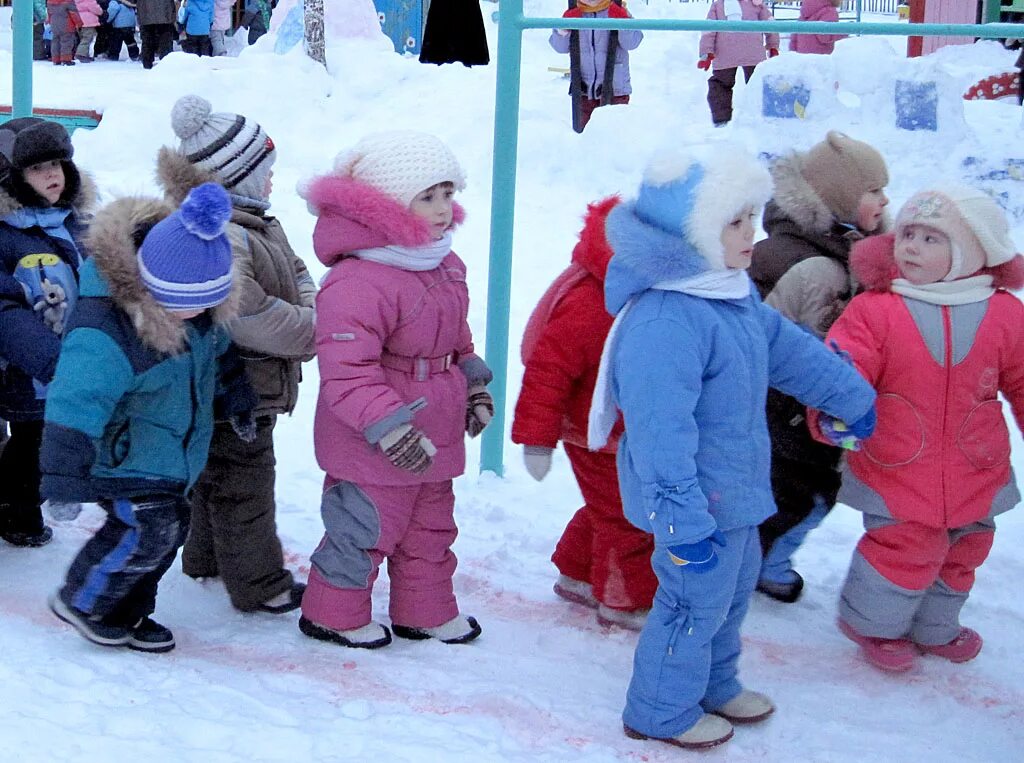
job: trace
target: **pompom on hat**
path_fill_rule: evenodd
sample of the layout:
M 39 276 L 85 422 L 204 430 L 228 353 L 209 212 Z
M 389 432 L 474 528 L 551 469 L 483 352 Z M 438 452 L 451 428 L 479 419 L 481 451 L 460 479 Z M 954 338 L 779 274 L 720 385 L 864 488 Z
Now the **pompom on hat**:
M 267 179 L 276 159 L 276 150 L 273 142 L 259 124 L 240 115 L 231 113 L 214 113 L 209 102 L 197 95 L 185 95 L 174 104 L 171 114 L 171 126 L 180 141 L 179 151 L 191 163 L 212 173 L 228 191 L 241 197 L 265 202 Z
M 950 281 L 971 275 L 984 268 L 997 267 L 1012 260 L 1016 253 L 1016 247 L 1010 238 L 1008 224 L 1005 214 L 996 201 L 983 191 L 960 184 L 942 184 L 916 193 L 903 206 L 898 213 L 895 226 L 897 244 L 903 229 L 910 225 L 923 225 L 939 231 L 949 238 L 952 250 L 952 267 L 943 280 Z
M 439 183 L 451 182 L 457 191 L 465 188 L 465 174 L 454 154 L 446 144 L 434 135 L 415 131 L 387 131 L 366 136 L 350 149 L 338 155 L 335 161 L 333 175 L 348 177 L 371 186 L 407 207 L 419 193 Z
M 769 172 L 760 162 L 738 147 L 715 145 L 705 147 L 693 147 L 688 150 L 673 149 L 655 153 L 646 168 L 634 207 L 636 216 L 643 222 L 686 239 L 699 251 L 713 270 L 725 270 L 724 253 L 721 237 L 725 226 L 747 207 L 757 212 L 772 195 L 772 181 Z
M 232 251 L 225 230 L 232 211 L 231 201 L 225 189 L 215 183 L 206 183 L 192 190 L 177 211 L 153 226 L 144 239 L 137 256 L 142 281 L 159 305 L 172 312 L 200 310 L 217 306 L 228 298 L 232 283 Z

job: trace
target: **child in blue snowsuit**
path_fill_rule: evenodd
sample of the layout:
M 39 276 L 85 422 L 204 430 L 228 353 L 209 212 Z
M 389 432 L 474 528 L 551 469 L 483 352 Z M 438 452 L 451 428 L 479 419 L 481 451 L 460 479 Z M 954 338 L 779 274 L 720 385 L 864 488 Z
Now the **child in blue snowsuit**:
M 67 331 L 47 403 L 40 461 L 43 496 L 58 507 L 97 501 L 107 514 L 105 523 L 77 554 L 59 591 L 50 600 L 51 611 L 95 644 L 152 652 L 167 652 L 175 646 L 172 631 L 153 620 L 158 583 L 177 555 L 188 529 L 190 510 L 186 495 L 205 467 L 215 416 L 215 391 L 220 415 L 240 419 L 250 414 L 257 401 L 222 324 L 237 315 L 237 297 L 230 298 L 234 280 L 231 247 L 224 230 L 231 214 L 231 201 L 221 186 L 207 183 L 193 190 L 176 213 L 162 201 L 133 198 L 117 200 L 98 213 L 88 239 L 93 256 L 82 269 L 79 305 Z
M 0 417 L 10 422 L 11 436 L 0 457 L 0 537 L 16 546 L 38 547 L 52 540 L 52 529 L 44 524 L 40 506 L 38 461 L 46 393 L 56 367 L 64 329 L 77 300 L 79 270 L 85 250 L 82 243 L 88 214 L 95 198 L 94 185 L 74 166 L 71 138 L 61 125 L 36 117 L 17 118 L 0 125 Z
M 606 232 L 613 251 L 605 282 L 606 307 L 617 318 L 605 346 L 590 422 L 590 448 L 600 446 L 621 408 L 626 430 L 618 449 L 619 478 L 626 518 L 655 537 L 653 568 L 660 584 L 638 644 L 623 718 L 627 736 L 654 739 L 690 749 L 722 744 L 732 736 L 732 723 L 752 723 L 768 717 L 775 708 L 765 695 L 744 689 L 737 677 L 741 624 L 759 573 L 761 558 L 758 525 L 775 511 L 770 484 L 770 446 L 764 410 L 769 385 L 844 421 L 856 432 L 872 431 L 875 393 L 856 371 L 817 340 L 761 302 L 746 273 L 752 252 L 754 215 L 772 194 L 768 171 L 741 152 L 716 148 L 714 158 L 670 152 L 653 158 L 634 202 L 620 204 L 608 217 Z

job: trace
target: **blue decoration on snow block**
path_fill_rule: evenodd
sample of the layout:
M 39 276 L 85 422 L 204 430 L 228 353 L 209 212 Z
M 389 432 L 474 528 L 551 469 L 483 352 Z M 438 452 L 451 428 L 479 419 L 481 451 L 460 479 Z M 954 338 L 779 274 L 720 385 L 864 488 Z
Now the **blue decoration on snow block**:
M 811 96 L 811 90 L 802 82 L 798 81 L 794 82 L 783 76 L 764 76 L 762 95 L 762 115 L 765 117 L 791 119 L 795 118 L 804 119 Z
M 289 11 L 278 32 L 275 44 L 275 53 L 283 55 L 304 39 L 304 26 L 303 3 L 296 3 Z
M 933 81 L 919 82 L 903 80 L 896 80 L 895 85 L 896 128 L 910 131 L 925 130 L 938 131 L 938 102 L 939 96 L 937 84 Z

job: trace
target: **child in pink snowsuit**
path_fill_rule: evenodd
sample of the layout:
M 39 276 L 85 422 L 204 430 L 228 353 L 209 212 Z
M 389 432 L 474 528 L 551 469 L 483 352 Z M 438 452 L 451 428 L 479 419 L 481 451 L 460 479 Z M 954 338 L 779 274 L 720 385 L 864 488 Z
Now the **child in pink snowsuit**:
M 886 671 L 910 670 L 919 652 L 962 663 L 974 658 L 983 647 L 980 634 L 959 624 L 959 615 L 992 544 L 996 515 L 1015 507 L 1021 500 L 1011 465 L 1009 435 L 999 394 L 1005 398 L 1019 428 L 1024 429 L 1024 304 L 1007 290 L 1024 286 L 1024 262 L 1010 238 L 1005 214 L 995 201 L 980 191 L 960 185 L 934 186 L 913 196 L 898 213 L 894 234 L 869 238 L 853 246 L 850 270 L 866 291 L 853 299 L 826 336 L 848 355 L 878 394 L 876 430 L 859 451 L 850 453 L 838 499 L 864 514 L 865 533 L 856 547 L 839 602 L 839 626 L 843 633 L 860 646 L 866 661 Z M 828 435 L 828 418 L 824 417 L 819 432 Z
M 834 49 L 835 42 L 846 37 L 846 35 L 812 34 L 804 34 L 794 33 L 790 39 L 789 49 L 794 52 L 816 54 L 831 54 Z M 838 22 L 839 18 L 837 10 L 843 0 L 803 0 L 801 4 L 799 20 L 814 22 Z
M 715 127 L 722 126 L 731 121 L 733 92 L 738 68 L 743 68 L 745 81 L 749 82 L 756 65 L 771 57 L 778 56 L 779 34 L 762 34 L 734 32 L 704 32 L 700 39 L 698 68 L 706 71 L 710 68 L 712 72 L 708 82 L 708 92 L 707 99 Z M 772 13 L 761 0 L 714 0 L 707 15 L 709 20 L 752 21 L 762 21 L 774 19 Z
M 316 457 L 326 476 L 321 508 L 326 534 L 312 556 L 299 627 L 306 636 L 351 647 L 378 648 L 391 643 L 391 631 L 371 618 L 371 592 L 382 559 L 388 558 L 391 628 L 398 637 L 466 644 L 482 632 L 475 618 L 460 614 L 451 583 L 457 561 L 450 548 L 456 537 L 452 480 L 465 471 L 464 435 L 477 436 L 490 419 L 494 407 L 486 388 L 492 373 L 475 353 L 467 316 L 469 302 L 465 264 L 451 249 L 451 231 L 465 215 L 452 196 L 465 185 L 462 168 L 448 147 L 432 135 L 414 132 L 388 132 L 370 135 L 336 159 L 333 172 L 316 178 L 300 191 L 318 220 L 313 239 L 315 254 L 330 270 L 317 297 L 316 345 L 320 374 L 320 389 L 314 429 Z

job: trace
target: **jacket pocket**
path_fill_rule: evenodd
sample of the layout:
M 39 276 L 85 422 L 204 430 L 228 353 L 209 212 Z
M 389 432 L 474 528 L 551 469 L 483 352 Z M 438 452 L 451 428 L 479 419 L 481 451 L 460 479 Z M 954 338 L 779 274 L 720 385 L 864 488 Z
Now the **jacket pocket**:
M 1009 460 L 1010 451 L 1009 434 L 1003 413 L 1001 401 L 997 400 L 989 400 L 979 404 L 969 412 L 957 435 L 957 446 L 971 464 L 978 469 L 989 469 L 1005 465 Z
M 878 396 L 876 406 L 878 424 L 875 433 L 863 443 L 863 451 L 867 458 L 881 466 L 888 467 L 906 466 L 919 458 L 925 447 L 925 431 L 923 418 L 914 406 L 905 398 L 894 393 L 885 393 Z

